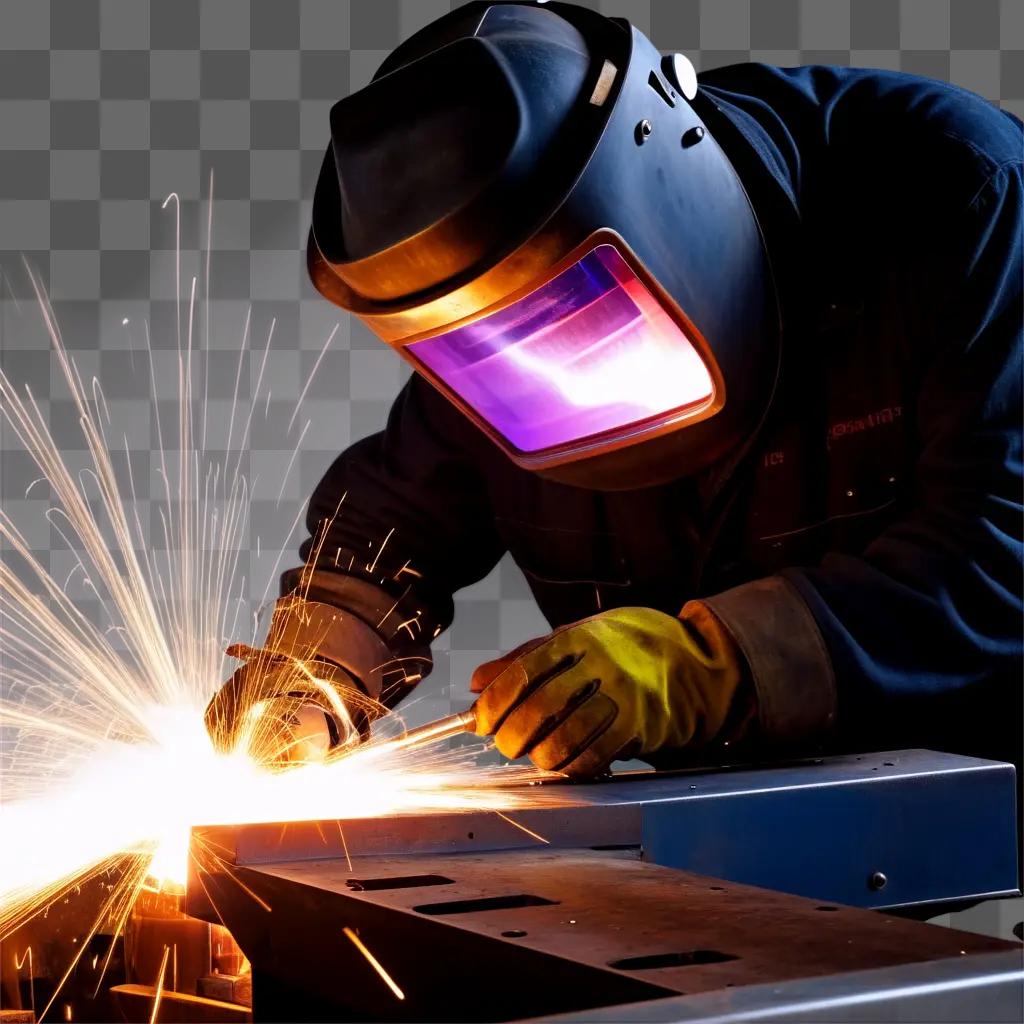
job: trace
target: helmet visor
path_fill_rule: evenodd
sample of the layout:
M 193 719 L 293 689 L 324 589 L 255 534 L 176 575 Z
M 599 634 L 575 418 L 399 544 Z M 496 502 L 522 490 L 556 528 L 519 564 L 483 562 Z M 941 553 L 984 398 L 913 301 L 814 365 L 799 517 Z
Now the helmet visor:
M 636 435 L 636 439 L 705 408 L 715 395 L 711 373 L 682 325 L 671 315 L 613 245 L 602 242 L 557 275 L 508 306 L 465 325 L 405 346 L 406 354 L 515 451 L 525 455 L 590 451 L 595 445 L 612 446 Z

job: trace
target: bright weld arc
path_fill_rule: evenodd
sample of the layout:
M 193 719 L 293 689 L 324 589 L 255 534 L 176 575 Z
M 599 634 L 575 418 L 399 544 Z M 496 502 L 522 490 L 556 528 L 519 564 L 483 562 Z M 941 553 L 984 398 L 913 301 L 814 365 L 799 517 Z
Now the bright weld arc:
M 396 997 L 400 1000 L 404 1000 L 405 996 L 403 991 L 394 981 L 386 970 L 351 928 L 344 926 L 343 932 L 363 955 Z

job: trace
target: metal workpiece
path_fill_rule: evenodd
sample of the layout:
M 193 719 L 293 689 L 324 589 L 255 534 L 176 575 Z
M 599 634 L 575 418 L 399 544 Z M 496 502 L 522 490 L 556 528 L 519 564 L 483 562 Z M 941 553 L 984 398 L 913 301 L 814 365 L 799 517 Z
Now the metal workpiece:
M 859 1024 L 946 1024 L 1018 1024 L 1024 1017 L 1024 949 L 1010 950 L 840 974 L 677 997 L 536 1019 L 535 1023 L 566 1024 L 676 1024 L 736 1024 L 755 1021 L 817 1024 L 855 1022 Z
M 508 811 L 505 818 L 490 811 L 407 815 L 337 822 L 207 827 L 196 831 L 235 865 L 338 857 L 390 856 L 396 854 L 451 854 L 546 846 L 516 824 L 540 835 L 554 848 L 583 848 L 615 845 L 642 848 L 645 861 L 820 899 L 876 908 L 956 902 L 1017 893 L 1015 774 L 1011 765 L 921 750 L 830 757 L 762 767 L 668 773 L 630 772 L 603 783 L 532 786 L 528 806 Z M 195 881 L 188 889 L 193 912 L 203 909 L 203 889 Z
M 830 1000 L 843 986 L 850 973 L 888 971 L 1015 952 L 1011 944 L 842 905 L 910 904 L 960 900 L 1016 890 L 1015 777 L 1009 765 L 919 750 L 822 758 L 769 766 L 670 773 L 627 773 L 605 783 L 539 785 L 524 791 L 524 805 L 513 809 L 404 815 L 372 819 L 197 829 L 193 841 L 217 852 L 217 869 L 192 875 L 188 888 L 189 912 L 227 925 L 253 964 L 253 1020 L 512 1020 L 609 1008 L 610 1019 L 710 1019 L 739 1010 L 762 1016 L 775 998 Z M 674 1006 L 682 997 L 711 1000 L 687 1017 Z M 841 1019 L 871 1019 L 859 1004 Z M 733 992 L 755 993 L 752 1002 L 730 1002 Z
M 206 879 L 218 911 L 253 963 L 254 1021 L 292 1019 L 300 1003 L 311 1020 L 508 1020 L 706 992 L 1010 950 L 1008 942 L 737 884 L 642 862 L 637 851 L 547 849 L 451 855 L 372 856 L 287 862 L 240 868 Z M 354 933 L 387 973 L 387 982 L 348 937 Z

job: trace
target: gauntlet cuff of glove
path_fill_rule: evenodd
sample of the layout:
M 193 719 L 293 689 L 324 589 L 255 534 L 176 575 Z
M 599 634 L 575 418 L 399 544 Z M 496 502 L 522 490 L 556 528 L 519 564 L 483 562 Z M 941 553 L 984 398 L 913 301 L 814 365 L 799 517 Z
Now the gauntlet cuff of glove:
M 773 576 L 738 586 L 702 601 L 725 626 L 746 658 L 756 690 L 759 738 L 770 743 L 787 744 L 821 738 L 834 726 L 836 715 L 836 686 L 833 667 L 821 634 L 809 608 L 794 586 L 782 577 Z
M 389 649 L 392 669 L 384 673 L 383 686 L 378 699 L 392 709 L 433 667 L 429 644 L 449 619 L 442 623 L 432 616 L 430 601 L 407 585 L 397 596 L 384 587 L 338 569 L 326 569 L 305 565 L 282 572 L 281 590 L 282 596 L 329 605 L 356 618 L 374 632 Z
M 278 600 L 263 649 L 278 655 L 304 661 L 315 659 L 325 660 L 341 668 L 375 700 L 379 700 L 393 655 L 379 635 L 357 616 L 332 605 L 289 596 Z
M 386 586 L 337 569 L 318 568 L 309 565 L 291 569 L 283 573 L 280 580 L 281 596 L 300 596 L 304 599 L 332 605 L 357 616 L 374 629 L 393 651 L 422 656 L 430 664 L 429 647 L 435 636 L 450 623 L 450 616 L 440 619 L 434 610 L 431 592 L 419 586 L 406 584 L 396 587 L 393 582 Z

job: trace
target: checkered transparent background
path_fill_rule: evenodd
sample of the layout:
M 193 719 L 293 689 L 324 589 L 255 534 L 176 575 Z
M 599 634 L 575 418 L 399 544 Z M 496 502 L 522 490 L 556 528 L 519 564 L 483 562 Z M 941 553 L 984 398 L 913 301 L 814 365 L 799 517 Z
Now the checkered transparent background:
M 271 399 L 255 418 L 247 469 L 257 480 L 247 554 L 250 599 L 260 601 L 295 514 L 333 456 L 351 442 L 379 428 L 406 373 L 404 365 L 360 324 L 315 295 L 304 275 L 303 250 L 313 186 L 327 139 L 329 107 L 341 96 L 364 85 L 392 46 L 453 5 L 440 0 L 0 0 L 0 360 L 13 380 L 30 382 L 64 447 L 82 449 L 73 412 L 29 300 L 22 253 L 46 281 L 67 343 L 83 367 L 102 378 L 114 422 L 129 433 L 140 462 L 140 503 L 156 505 L 156 477 L 146 469 L 154 437 L 146 374 L 135 364 L 144 320 L 151 321 L 159 387 L 174 370 L 174 216 L 162 203 L 172 190 L 181 197 L 182 280 L 202 271 L 199 258 L 207 180 L 214 173 L 210 379 L 211 419 L 222 424 L 231 397 L 237 348 L 248 306 L 257 340 L 276 319 L 275 341 L 267 372 Z M 1010 0 L 603 0 L 592 7 L 632 20 L 663 50 L 682 49 L 700 69 L 751 59 L 786 65 L 818 62 L 896 68 L 956 82 L 1024 116 L 1024 2 Z M 485 580 L 459 595 L 456 624 L 437 644 L 437 666 L 411 716 L 414 721 L 466 706 L 465 684 L 475 664 L 546 629 L 518 570 L 507 560 Z M 56 573 L 68 558 L 43 516 L 46 495 L 23 496 L 32 472 L 8 433 L 2 440 L 2 500 Z M 311 423 L 278 502 L 279 489 L 297 435 L 283 429 L 328 333 L 337 323 L 339 332 L 306 397 L 299 424 Z M 253 395 L 257 367 L 251 358 L 243 377 L 242 398 Z
M 151 322 L 161 382 L 174 369 L 174 210 L 161 205 L 172 190 L 181 197 L 182 280 L 202 271 L 199 254 L 209 173 L 214 172 L 210 380 L 211 417 L 222 417 L 231 398 L 237 347 L 249 305 L 254 338 L 277 322 L 266 380 L 271 393 L 269 411 L 254 418 L 249 471 L 258 480 L 252 510 L 250 596 L 259 600 L 297 509 L 335 453 L 380 426 L 407 370 L 362 325 L 317 297 L 304 277 L 302 254 L 312 191 L 326 140 L 330 105 L 364 84 L 395 43 L 452 6 L 445 0 L 151 0 L 0 0 L 0 321 L 3 366 L 14 379 L 30 382 L 67 449 L 81 448 L 72 407 L 58 381 L 29 298 L 22 253 L 47 282 L 67 342 L 84 368 L 99 372 L 115 421 L 127 429 L 140 455 L 153 443 L 147 375 L 133 365 L 145 319 Z M 784 64 L 823 62 L 899 68 L 957 82 L 1024 115 L 1024 4 L 1006 0 L 602 0 L 600 10 L 630 18 L 663 49 L 682 49 L 702 68 L 751 59 Z M 423 715 L 460 705 L 472 665 L 544 629 L 519 572 L 506 561 L 492 576 L 461 594 L 456 625 L 440 642 L 437 668 L 421 702 Z M 45 494 L 23 498 L 31 470 L 8 435 L 1 458 L 3 499 L 44 554 L 55 540 L 41 515 Z M 327 334 L 337 322 L 339 331 L 306 397 L 299 424 L 312 421 L 279 502 L 276 497 L 296 436 L 282 430 Z M 253 394 L 257 365 L 248 365 L 242 395 Z
M 248 470 L 256 480 L 250 535 L 249 595 L 259 601 L 298 507 L 335 453 L 380 426 L 407 371 L 362 325 L 317 297 L 303 275 L 303 249 L 312 191 L 327 137 L 329 106 L 364 83 L 396 42 L 450 8 L 448 0 L 151 0 L 0 0 L 0 321 L 3 366 L 14 379 L 31 382 L 65 448 L 81 448 L 73 409 L 58 379 L 28 295 L 23 253 L 46 281 L 67 343 L 83 368 L 100 374 L 114 421 L 127 431 L 141 457 L 156 442 L 148 404 L 148 376 L 135 361 L 144 320 L 151 321 L 160 385 L 175 370 L 174 210 L 162 204 L 172 190 L 181 197 L 182 280 L 203 272 L 199 256 L 210 170 L 214 175 L 210 380 L 211 418 L 222 422 L 232 394 L 236 352 L 249 305 L 257 340 L 277 321 L 266 381 L 271 404 L 255 417 Z M 682 49 L 702 68 L 751 59 L 784 64 L 822 62 L 899 68 L 957 82 L 1024 115 L 1024 4 L 1005 0 L 601 0 L 600 10 L 631 19 L 663 49 Z M 490 577 L 459 595 L 457 623 L 439 643 L 438 665 L 418 709 L 424 716 L 461 706 L 472 666 L 544 629 L 519 571 L 506 561 Z M 60 548 L 41 513 L 46 495 L 23 497 L 31 469 L 8 435 L 1 454 L 3 498 L 43 555 Z M 297 436 L 282 429 L 331 328 L 339 330 L 304 401 L 298 427 L 312 421 L 278 502 L 278 490 Z M 252 357 L 243 378 L 242 399 L 254 392 L 258 360 Z M 158 497 L 141 487 L 140 502 Z

